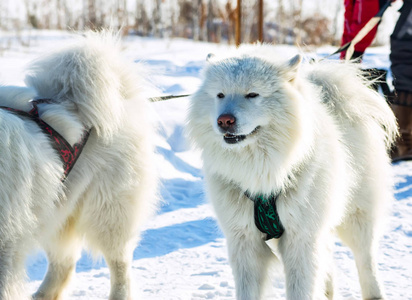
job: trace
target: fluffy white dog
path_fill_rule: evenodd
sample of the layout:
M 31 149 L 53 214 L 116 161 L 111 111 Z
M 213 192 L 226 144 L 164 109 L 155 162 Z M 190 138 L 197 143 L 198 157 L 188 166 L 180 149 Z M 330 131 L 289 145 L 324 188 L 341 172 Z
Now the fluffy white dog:
M 332 260 L 333 233 L 337 232 L 342 240 L 353 250 L 357 266 L 363 299 L 384 299 L 384 293 L 378 279 L 375 251 L 379 237 L 379 230 L 386 207 L 392 198 L 391 168 L 388 151 L 397 134 L 397 125 L 393 114 L 383 98 L 367 86 L 355 64 L 326 62 L 304 65 L 299 55 L 287 60 L 279 59 L 272 47 L 256 45 L 239 49 L 226 57 L 209 56 L 202 85 L 193 97 L 188 119 L 189 135 L 202 151 L 207 192 L 215 209 L 221 227 L 227 239 L 230 262 L 235 280 L 237 299 L 251 300 L 262 299 L 270 264 L 276 258 L 265 241 L 279 254 L 285 270 L 287 299 L 299 300 L 312 299 L 332 299 L 334 292 Z
M 49 262 L 47 273 L 43 282 L 33 297 L 37 299 L 60 299 L 64 288 L 75 269 L 75 264 L 81 253 L 82 241 L 86 240 L 91 249 L 102 253 L 110 270 L 111 284 L 110 299 L 132 299 L 130 274 L 133 251 L 138 240 L 141 226 L 155 206 L 157 178 L 153 170 L 154 158 L 152 140 L 153 131 L 148 116 L 148 104 L 141 95 L 145 82 L 132 66 L 121 58 L 119 42 L 108 33 L 99 35 L 90 33 L 80 38 L 70 46 L 45 56 L 34 62 L 26 78 L 27 87 L 0 87 L 0 151 L 0 300 L 29 299 L 24 289 L 24 261 L 28 252 L 38 245 L 46 250 Z M 40 118 L 52 127 L 72 145 L 80 141 L 84 142 L 89 130 L 90 135 L 71 173 L 65 178 L 67 168 L 58 152 L 54 149 L 56 145 L 36 121 L 36 114 L 31 112 L 33 117 L 21 112 L 29 112 L 33 107 L 37 107 Z M 11 111 L 6 107 L 19 110 Z

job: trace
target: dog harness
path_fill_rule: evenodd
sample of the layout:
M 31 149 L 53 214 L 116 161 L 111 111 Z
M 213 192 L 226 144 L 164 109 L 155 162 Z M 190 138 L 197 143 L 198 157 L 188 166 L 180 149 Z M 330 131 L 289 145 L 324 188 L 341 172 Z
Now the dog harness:
M 281 237 L 284 232 L 284 228 L 280 220 L 277 210 L 276 206 L 276 202 L 280 194 L 272 194 L 267 198 L 262 195 L 258 195 L 253 198 L 247 190 L 245 194 L 248 198 L 254 202 L 254 218 L 256 227 L 262 232 L 266 234 L 266 241 L 273 238 L 277 239 Z
M 33 106 L 31 110 L 28 112 L 8 107 L 0 106 L 0 108 L 11 112 L 16 114 L 20 116 L 27 117 L 36 123 L 46 135 L 50 137 L 50 138 L 53 143 L 53 147 L 59 154 L 63 164 L 64 173 L 60 181 L 64 182 L 76 162 L 82 151 L 87 141 L 90 134 L 90 130 L 85 129 L 79 142 L 74 144 L 73 147 L 55 130 L 49 125 L 41 119 L 40 119 L 37 105 L 44 103 L 51 103 L 51 99 L 38 99 L 30 102 Z

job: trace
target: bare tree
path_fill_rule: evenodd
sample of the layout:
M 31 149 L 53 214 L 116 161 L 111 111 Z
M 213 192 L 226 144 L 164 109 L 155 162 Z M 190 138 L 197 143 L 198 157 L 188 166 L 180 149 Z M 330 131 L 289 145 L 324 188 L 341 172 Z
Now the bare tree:
M 236 8 L 233 8 L 230 0 L 228 0 L 225 6 L 226 18 L 225 18 L 227 25 L 227 36 L 228 42 L 229 44 L 233 43 L 235 39 L 236 25 L 237 16 L 236 13 Z
M 214 2 L 213 0 L 209 0 L 208 2 L 207 9 L 207 19 L 206 23 L 207 31 L 207 41 L 211 42 L 214 38 L 213 29 L 213 24 L 214 14 L 213 10 Z
M 302 17 L 302 6 L 303 0 L 295 0 L 291 2 L 292 4 L 293 23 L 294 27 L 293 26 L 295 33 L 295 43 L 299 45 L 303 44 L 302 43 L 302 22 L 303 24 Z
M 135 23 L 135 29 L 136 33 L 143 36 L 147 36 L 148 34 L 151 30 L 151 23 L 148 16 L 146 9 L 146 7 L 144 4 L 144 0 L 137 0 L 136 2 Z
M 201 10 L 202 4 L 202 0 L 197 0 L 192 2 L 194 3 L 193 7 L 193 39 L 197 41 L 200 40 L 200 34 L 201 22 L 201 18 L 202 8 Z
M 0 29 L 4 28 L 5 22 L 2 21 L 5 19 L 4 13 L 5 14 L 6 14 L 8 10 L 8 1 L 2 2 L 4 1 L 0 1 Z
M 239 46 L 242 40 L 242 10 L 243 10 L 242 6 L 242 2 L 241 0 L 237 0 L 236 15 L 236 17 L 235 22 L 236 20 L 235 35 L 236 45 Z
M 264 22 L 264 2 L 263 0 L 259 0 L 258 3 L 258 40 L 261 42 L 263 42 L 264 38 L 264 30 L 263 26 Z
M 117 24 L 116 24 L 118 28 L 125 27 L 126 29 L 129 25 L 128 20 L 127 1 L 125 0 L 117 0 L 117 5 L 115 2 L 116 7 L 115 8 L 114 15 L 117 16 Z M 112 14 L 113 13 L 109 14 L 112 15 Z
M 179 6 L 179 14 L 178 21 L 180 29 L 180 35 L 186 38 L 194 38 L 194 26 L 195 28 L 194 8 L 195 4 L 191 1 L 187 0 L 182 0 L 178 2 Z
M 86 27 L 91 29 L 94 30 L 97 28 L 97 24 L 96 5 L 96 0 L 87 0 L 87 14 L 86 12 L 87 17 L 86 24 L 85 22 Z
M 152 28 L 153 32 L 152 34 L 157 37 L 162 37 L 162 33 L 161 22 L 162 19 L 161 14 L 161 0 L 154 0 L 155 2 L 155 6 L 152 13 Z

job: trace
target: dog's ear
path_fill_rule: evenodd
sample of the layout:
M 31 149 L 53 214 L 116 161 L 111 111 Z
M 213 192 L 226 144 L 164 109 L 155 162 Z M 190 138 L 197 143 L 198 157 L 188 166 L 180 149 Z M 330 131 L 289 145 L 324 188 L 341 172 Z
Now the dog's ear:
M 298 54 L 292 58 L 288 61 L 286 63 L 283 67 L 284 73 L 288 81 L 293 82 L 297 76 L 301 62 L 302 62 L 302 56 L 299 54 Z
M 215 56 L 215 54 L 211 53 L 209 53 L 206 58 L 207 63 L 208 62 L 211 62 Z

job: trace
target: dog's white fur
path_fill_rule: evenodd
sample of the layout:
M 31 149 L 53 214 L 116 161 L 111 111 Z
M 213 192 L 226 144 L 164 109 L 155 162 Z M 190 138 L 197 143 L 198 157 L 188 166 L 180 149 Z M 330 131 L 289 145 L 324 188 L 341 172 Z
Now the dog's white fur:
M 224 57 L 209 55 L 203 83 L 192 99 L 188 120 L 189 136 L 202 151 L 207 192 L 215 209 L 221 227 L 227 239 L 230 261 L 236 286 L 237 299 L 261 299 L 267 283 L 270 262 L 275 260 L 275 256 L 264 240 L 264 236 L 254 224 L 253 202 L 243 193 L 262 194 L 280 193 L 277 203 L 278 214 L 286 232 L 278 239 L 269 241 L 282 260 L 286 277 L 286 299 L 300 300 L 333 298 L 334 290 L 332 260 L 333 233 L 337 232 L 342 240 L 353 250 L 358 270 L 363 299 L 384 299 L 384 293 L 378 279 L 375 253 L 379 236 L 379 229 L 388 203 L 392 198 L 391 167 L 387 151 L 397 135 L 397 125 L 393 114 L 383 98 L 367 86 L 357 66 L 348 63 L 326 62 L 311 64 L 301 64 L 301 56 L 296 56 L 290 60 L 279 59 L 272 47 L 265 45 L 243 47 Z M 222 114 L 231 114 L 237 119 L 234 134 L 250 135 L 243 141 L 233 144 L 226 143 L 223 138 L 225 131 L 219 128 L 217 121 Z M 252 92 L 260 95 L 249 99 L 245 96 Z M 225 97 L 216 97 L 221 92 Z
M 139 238 L 140 227 L 156 206 L 156 179 L 152 138 L 154 133 L 148 114 L 150 107 L 142 95 L 146 80 L 137 72 L 143 72 L 142 67 L 135 67 L 121 58 L 119 39 L 108 32 L 100 34 L 88 33 L 69 46 L 40 58 L 31 65 L 26 80 L 27 87 L 0 86 L 0 105 L 30 111 L 29 100 L 37 98 L 50 98 L 54 103 L 39 105 L 40 117 L 53 127 L 72 144 L 79 141 L 84 128 L 91 129 L 90 137 L 80 157 L 63 185 L 61 181 L 63 166 L 48 137 L 41 131 L 36 123 L 0 108 L 0 300 L 29 299 L 23 285 L 25 277 L 24 264 L 26 256 L 36 246 L 41 246 L 46 250 L 49 262 L 48 270 L 43 282 L 35 294 L 34 299 L 52 300 L 61 298 L 63 289 L 74 271 L 84 239 L 92 251 L 102 252 L 110 270 L 111 280 L 110 299 L 133 299 L 130 275 L 133 251 Z

